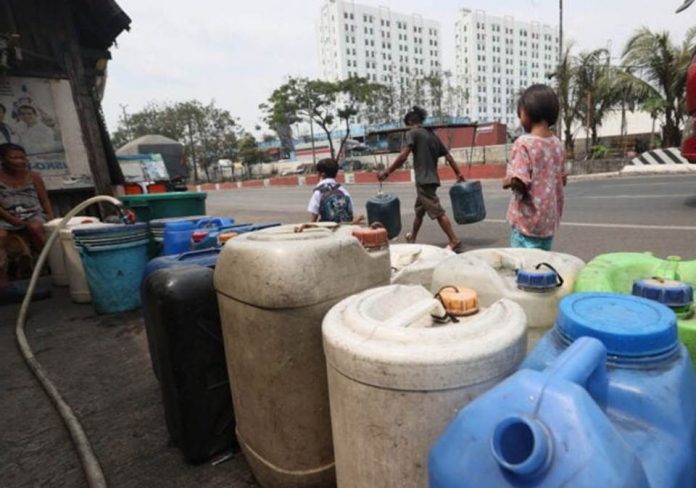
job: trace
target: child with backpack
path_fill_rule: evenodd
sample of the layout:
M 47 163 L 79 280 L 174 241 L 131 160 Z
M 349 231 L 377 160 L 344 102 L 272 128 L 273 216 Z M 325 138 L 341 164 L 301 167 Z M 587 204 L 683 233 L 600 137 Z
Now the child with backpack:
M 354 223 L 353 204 L 352 199 L 348 191 L 339 183 L 335 179 L 339 169 L 337 161 L 331 158 L 326 158 L 321 160 L 317 164 L 317 172 L 320 180 L 313 192 L 307 209 L 310 214 L 310 222 L 319 222 Z
M 566 176 L 564 170 L 565 150 L 561 141 L 554 134 L 550 128 L 557 123 L 559 112 L 559 101 L 554 91 L 548 85 L 532 85 L 522 95 L 518 103 L 518 116 L 526 134 L 517 139 L 512 148 L 506 176 L 503 182 L 503 188 L 512 190 L 513 194 L 508 209 L 507 218 L 512 227 L 511 240 L 511 247 L 550 250 L 554 236 L 559 227 L 564 205 L 564 187 L 566 183 Z

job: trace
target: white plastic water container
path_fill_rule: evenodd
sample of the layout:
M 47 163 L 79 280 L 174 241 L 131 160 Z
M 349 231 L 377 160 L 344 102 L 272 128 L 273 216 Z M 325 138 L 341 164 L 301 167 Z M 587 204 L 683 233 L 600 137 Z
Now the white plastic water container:
M 324 347 L 327 363 L 337 480 L 339 488 L 361 488 L 371 486 L 410 488 L 425 488 L 427 484 L 427 463 L 429 449 L 456 414 L 472 400 L 514 372 L 524 358 L 526 349 L 526 318 L 520 306 L 509 300 L 500 300 L 471 315 L 443 322 L 433 319 L 444 315 L 443 304 L 422 286 L 393 285 L 370 290 L 342 301 L 330 310 L 323 322 Z M 459 309 L 473 311 L 478 307 L 464 304 Z M 461 301 L 476 302 L 475 296 Z
M 59 237 L 54 243 L 49 252 L 48 259 L 51 272 L 52 282 L 54 286 L 69 286 L 69 281 L 65 264 L 65 254 Z M 69 228 L 78 225 L 83 225 L 101 222 L 97 217 L 82 217 L 75 217 L 70 219 L 64 228 Z M 47 239 L 57 227 L 63 218 L 56 218 L 44 224 L 43 228 Z
M 390 252 L 392 271 L 391 284 L 405 284 L 420 285 L 430 289 L 434 268 L 445 259 L 456 254 L 450 250 L 431 245 L 413 244 L 396 244 L 390 246 Z
M 87 227 L 91 228 L 97 227 L 113 226 L 117 224 L 112 224 L 96 222 L 91 224 L 77 225 L 60 230 L 60 239 L 64 255 L 65 271 L 68 277 L 68 283 L 71 299 L 76 303 L 91 303 L 91 296 L 81 258 L 73 239 L 73 230 Z
M 489 306 L 504 297 L 520 304 L 526 313 L 529 327 L 528 341 L 528 350 L 531 350 L 544 333 L 553 326 L 558 312 L 558 304 L 563 297 L 573 292 L 576 277 L 585 264 L 581 259 L 567 254 L 533 249 L 509 248 L 492 248 L 471 251 L 452 257 L 442 262 L 434 271 L 431 291 L 436 292 L 440 287 L 454 284 L 472 288 L 477 291 L 482 306 Z
M 218 298 L 239 443 L 258 482 L 264 487 L 314 487 L 335 486 L 335 477 L 325 360 L 322 349 L 321 322 L 328 310 L 341 299 L 369 288 L 389 284 L 390 266 L 386 230 L 373 231 L 381 236 L 380 246 L 367 249 L 353 234 L 355 226 L 313 225 L 299 233 L 294 226 L 281 226 L 239 236 L 227 242 L 219 256 L 214 276 Z

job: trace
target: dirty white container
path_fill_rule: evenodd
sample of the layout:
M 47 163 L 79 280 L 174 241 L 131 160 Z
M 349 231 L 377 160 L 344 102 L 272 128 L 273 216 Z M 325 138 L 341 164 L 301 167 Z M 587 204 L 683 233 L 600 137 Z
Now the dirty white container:
M 49 252 L 48 259 L 51 272 L 52 282 L 54 286 L 68 286 L 69 282 L 65 264 L 65 257 L 62 244 L 57 238 Z M 97 218 L 93 217 L 86 217 L 75 217 L 70 219 L 64 228 L 69 228 L 78 225 L 83 225 L 97 223 L 101 221 Z M 57 227 L 63 218 L 56 218 L 44 224 L 43 228 L 47 239 Z
M 432 445 L 461 408 L 515 371 L 524 358 L 526 349 L 526 318 L 520 306 L 509 300 L 500 300 L 474 314 L 444 323 L 433 318 L 444 315 L 443 304 L 422 286 L 393 285 L 371 290 L 344 300 L 330 310 L 323 322 L 324 347 L 327 363 L 337 479 L 339 488 L 361 488 L 370 486 L 426 488 L 428 454 Z M 466 301 L 475 302 L 476 298 L 464 298 L 461 310 L 476 309 Z
M 391 284 L 405 284 L 420 285 L 430 289 L 434 268 L 445 259 L 456 254 L 450 250 L 431 245 L 413 244 L 395 244 L 390 246 L 390 252 L 392 271 Z
M 242 235 L 226 243 L 219 257 L 214 276 L 218 299 L 236 420 L 237 438 L 257 481 L 264 487 L 322 487 L 335 485 L 335 477 L 325 362 L 322 349 L 321 322 L 328 310 L 341 299 L 369 288 L 390 283 L 390 263 L 385 230 L 379 246 L 368 250 L 353 234 L 354 226 L 314 225 L 300 233 L 294 226 L 283 226 Z
M 558 305 L 561 299 L 572 292 L 577 275 L 585 264 L 581 259 L 567 254 L 533 249 L 507 248 L 493 248 L 471 251 L 457 255 L 442 262 L 434 271 L 431 289 L 434 293 L 441 287 L 454 283 L 472 288 L 477 291 L 482 306 L 488 306 L 502 298 L 507 298 L 520 304 L 526 313 L 529 327 L 528 341 L 528 350 L 531 350 L 542 335 L 553 326 L 557 315 Z M 559 278 L 556 273 L 541 263 L 546 263 L 558 272 Z
M 68 278 L 68 283 L 71 299 L 76 303 L 91 303 L 91 297 L 82 261 L 78 250 L 74 242 L 72 233 L 75 229 L 112 226 L 117 224 L 112 224 L 96 222 L 97 223 L 75 225 L 68 228 L 61 229 L 59 235 L 64 255 L 65 271 Z

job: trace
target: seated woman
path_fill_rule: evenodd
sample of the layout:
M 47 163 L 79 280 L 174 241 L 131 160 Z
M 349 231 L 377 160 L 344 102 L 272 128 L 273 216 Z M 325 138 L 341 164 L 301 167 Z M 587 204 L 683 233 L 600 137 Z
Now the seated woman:
M 25 149 L 17 144 L 7 143 L 0 145 L 0 304 L 16 303 L 22 300 L 26 290 L 18 285 L 10 283 L 7 273 L 8 262 L 6 248 L 7 239 L 10 233 L 21 233 L 27 238 L 34 251 L 39 252 L 45 243 L 43 224 L 53 218 L 53 212 L 43 180 L 38 173 L 30 171 Z M 35 299 L 47 296 L 47 291 L 37 292 L 33 295 Z

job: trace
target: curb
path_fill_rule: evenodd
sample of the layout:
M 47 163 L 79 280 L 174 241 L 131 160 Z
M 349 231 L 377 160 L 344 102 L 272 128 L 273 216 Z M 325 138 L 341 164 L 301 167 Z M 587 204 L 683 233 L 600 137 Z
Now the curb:
M 318 183 L 317 175 L 307 175 L 305 176 L 285 176 L 229 183 L 207 183 L 196 185 L 188 185 L 189 191 L 207 191 L 230 190 L 240 188 L 293 187 L 302 186 L 312 186 Z M 485 165 L 461 165 L 461 171 L 465 178 L 478 180 L 503 178 L 506 170 L 506 164 L 489 164 Z M 366 184 L 373 185 L 378 183 L 376 172 L 358 172 L 354 173 L 340 173 L 336 178 L 339 183 L 358 185 Z M 389 179 L 388 183 L 413 183 L 416 175 L 412 169 L 394 171 Z M 442 181 L 452 181 L 456 180 L 454 172 L 450 167 L 439 167 L 438 173 Z

